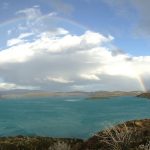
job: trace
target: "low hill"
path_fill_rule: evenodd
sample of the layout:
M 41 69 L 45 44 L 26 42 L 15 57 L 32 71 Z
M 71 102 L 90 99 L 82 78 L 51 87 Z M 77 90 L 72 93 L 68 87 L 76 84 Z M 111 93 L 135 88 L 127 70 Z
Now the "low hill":
M 104 91 L 90 92 L 79 91 L 65 92 L 56 92 L 44 91 L 32 90 L 34 91 L 30 90 L 11 90 L 13 91 L 9 90 L 11 91 L 0 91 L 0 98 L 13 98 L 30 97 L 43 97 L 47 96 L 45 97 L 58 96 L 84 96 L 90 99 L 95 99 L 106 98 L 120 96 L 136 96 L 140 94 L 142 93 L 139 91 L 133 91 L 129 92 L 121 91 L 111 91 L 113 92 L 108 91 Z
M 109 98 L 110 97 L 125 96 L 137 96 L 138 95 L 142 93 L 139 91 L 132 91 L 128 92 L 124 91 L 111 91 L 113 92 L 105 91 L 97 91 L 99 92 L 94 92 L 90 94 L 89 98 L 94 99 Z

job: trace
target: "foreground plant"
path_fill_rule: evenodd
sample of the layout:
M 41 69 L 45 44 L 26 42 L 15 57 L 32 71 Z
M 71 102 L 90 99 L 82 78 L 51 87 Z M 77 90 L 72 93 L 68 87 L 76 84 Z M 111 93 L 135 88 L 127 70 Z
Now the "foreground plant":
M 129 129 L 126 125 L 127 124 L 122 124 L 124 125 L 120 128 L 121 127 L 115 127 L 109 128 L 102 132 L 104 133 L 99 135 L 100 134 L 95 135 L 98 136 L 99 139 L 101 143 L 103 143 L 107 146 L 109 150 L 128 150 L 130 146 L 131 142 L 131 139 L 133 135 L 133 132 L 130 130 Z
M 145 144 L 139 145 L 138 150 L 150 150 L 150 140 L 149 142 L 144 145 Z

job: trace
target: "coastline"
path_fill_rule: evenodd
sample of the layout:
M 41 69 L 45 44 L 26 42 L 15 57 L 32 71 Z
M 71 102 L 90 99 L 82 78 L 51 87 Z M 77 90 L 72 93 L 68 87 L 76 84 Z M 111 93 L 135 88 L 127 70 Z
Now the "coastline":
M 10 99 L 19 98 L 30 98 L 47 97 L 72 97 L 70 96 L 78 97 L 78 96 L 82 97 L 86 97 L 88 99 L 97 99 L 106 98 L 122 96 L 137 96 L 142 94 L 142 92 L 140 91 L 129 91 L 131 92 L 123 91 L 103 91 L 87 92 L 80 91 L 64 92 L 57 92 L 41 91 L 20 91 L 17 90 L 13 91 L 9 91 L 1 92 L 0 94 L 0 98 L 3 99 L 7 99 L 12 98 Z
M 31 137 L 26 136 L 6 137 L 0 137 L 0 149 L 3 150 L 18 150 L 22 149 L 27 150 L 31 149 L 42 150 L 108 150 L 115 145 L 112 144 L 118 145 L 123 150 L 123 146 L 128 146 L 127 149 L 128 150 L 136 149 L 141 150 L 142 145 L 145 145 L 149 143 L 150 139 L 150 119 L 143 119 L 141 120 L 136 120 L 128 121 L 122 124 L 117 125 L 109 129 L 103 130 L 97 133 L 93 136 L 86 140 L 80 139 L 62 138 L 42 137 L 37 136 Z M 118 135 L 121 140 L 117 144 Z M 124 139 L 120 137 L 123 135 Z M 115 139 L 115 143 L 114 143 L 113 139 Z M 113 138 L 110 137 L 113 135 Z M 126 139 L 129 138 L 131 139 Z

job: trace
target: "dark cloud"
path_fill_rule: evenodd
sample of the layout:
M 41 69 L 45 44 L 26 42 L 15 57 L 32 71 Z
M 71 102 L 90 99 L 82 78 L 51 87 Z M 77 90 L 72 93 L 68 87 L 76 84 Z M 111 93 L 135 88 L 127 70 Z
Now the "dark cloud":
M 125 54 L 125 52 L 123 50 L 119 49 L 115 49 L 111 51 L 112 56 L 115 56 Z

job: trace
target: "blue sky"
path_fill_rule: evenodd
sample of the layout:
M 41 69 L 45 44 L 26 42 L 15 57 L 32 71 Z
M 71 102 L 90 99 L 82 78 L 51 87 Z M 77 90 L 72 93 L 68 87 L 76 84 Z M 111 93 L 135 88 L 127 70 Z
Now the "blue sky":
M 0 14 L 2 14 L 0 17 L 0 22 L 2 23 L 6 21 L 18 17 L 14 14 L 19 10 L 28 8 L 32 7 L 36 5 L 40 6 L 40 8 L 43 14 L 46 14 L 53 11 L 57 12 L 59 16 L 63 16 L 65 18 L 73 20 L 84 26 L 85 26 L 94 31 L 99 32 L 105 34 L 110 34 L 114 36 L 115 38 L 114 43 L 119 47 L 126 52 L 128 52 L 133 55 L 145 55 L 149 54 L 150 45 L 149 42 L 149 36 L 140 34 L 136 35 L 138 23 L 140 19 L 139 14 L 140 16 L 139 11 L 135 6 L 134 4 L 130 3 L 127 4 L 122 2 L 124 0 L 120 0 L 121 5 L 116 3 L 120 3 L 119 2 L 110 0 L 111 1 L 113 1 L 111 3 L 103 0 L 78 0 L 80 1 L 72 0 L 66 0 L 60 1 L 62 0 L 56 0 L 56 2 L 53 0 L 43 0 L 45 1 L 37 0 L 30 0 L 24 1 L 14 0 L 10 1 L 6 0 L 2 0 L 1 5 Z M 64 6 L 61 7 L 62 3 Z M 61 9 L 58 8 L 60 7 Z M 145 32 L 147 31 L 142 31 Z
M 150 21 L 149 17 L 150 11 L 150 3 L 146 0 L 76 0 L 28 0 L 24 1 L 16 0 L 1 0 L 0 4 L 0 44 L 0 89 L 6 89 L 21 88 L 34 89 L 65 90 L 89 90 L 145 90 L 149 87 L 144 83 L 150 82 L 148 77 L 150 73 L 148 69 L 150 61 Z M 117 81 L 118 83 L 116 89 L 113 89 Z M 29 75 L 25 75 L 26 71 L 28 71 Z M 25 71 L 21 70 L 23 66 Z M 128 86 L 129 82 L 132 86 Z M 41 67 L 39 70 L 36 68 Z

